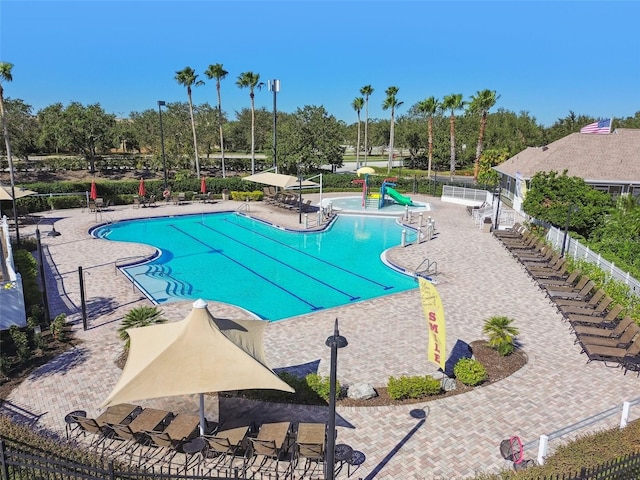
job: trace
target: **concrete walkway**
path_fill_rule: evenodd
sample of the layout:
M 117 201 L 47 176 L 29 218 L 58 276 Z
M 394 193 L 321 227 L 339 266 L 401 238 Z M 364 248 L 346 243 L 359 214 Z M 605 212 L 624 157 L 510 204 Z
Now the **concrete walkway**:
M 432 241 L 390 251 L 388 258 L 412 271 L 425 257 L 437 262 L 440 273 L 438 289 L 445 304 L 448 352 L 458 340 L 469 342 L 483 338 L 482 323 L 494 314 L 514 317 L 520 340 L 529 357 L 529 364 L 506 380 L 449 398 L 402 407 L 338 408 L 338 443 L 347 443 L 367 457 L 352 478 L 409 479 L 472 478 L 477 472 L 495 472 L 509 465 L 499 456 L 499 442 L 514 434 L 531 446 L 541 434 L 549 434 L 640 397 L 640 379 L 598 362 L 587 364 L 566 325 L 541 291 L 495 238 L 476 227 L 464 207 L 417 195 L 415 199 L 430 203 L 438 234 Z M 48 263 L 49 298 L 53 315 L 65 312 L 82 344 L 34 372 L 8 399 L 37 418 L 40 427 L 63 433 L 65 413 L 80 408 L 94 416 L 121 374 L 114 362 L 122 347 L 115 331 L 127 310 L 147 302 L 113 266 L 118 259 L 148 254 L 153 250 L 145 245 L 116 243 L 90 237 L 87 231 L 98 223 L 138 217 L 235 210 L 242 204 L 230 201 L 213 204 L 161 205 L 156 208 L 138 209 L 119 206 L 100 214 L 77 210 L 48 212 L 40 225 Z M 265 348 L 271 367 L 311 366 L 322 375 L 329 375 L 329 349 L 324 345 L 337 317 L 350 345 L 339 352 L 338 377 L 342 384 L 365 382 L 384 387 L 390 376 L 435 374 L 438 369 L 426 359 L 427 332 L 417 289 L 272 323 L 265 331 Z M 248 416 L 259 421 L 326 421 L 326 408 L 268 404 L 215 397 L 207 400 L 207 416 L 232 423 Z M 252 202 L 249 213 L 281 226 L 298 227 L 298 215 Z M 166 408 L 176 412 L 197 412 L 197 399 L 182 397 L 139 401 L 140 405 Z M 576 435 L 618 425 L 618 413 L 550 442 L 551 448 Z M 89 330 L 82 331 L 78 274 L 78 265 L 84 268 L 89 322 Z M 161 305 L 166 318 L 180 320 L 191 310 L 191 301 Z M 218 317 L 241 318 L 246 315 L 234 306 L 211 302 L 208 309 Z M 416 408 L 424 409 L 427 418 L 420 421 L 409 414 Z M 52 221 L 61 237 L 47 237 Z M 21 231 L 25 237 L 33 234 L 35 226 L 25 226 Z M 538 450 L 529 447 L 526 458 L 535 458 Z M 638 418 L 638 407 L 633 407 L 632 418 Z M 212 271 L 212 281 L 220 281 Z M 339 477 L 347 478 L 346 468 Z

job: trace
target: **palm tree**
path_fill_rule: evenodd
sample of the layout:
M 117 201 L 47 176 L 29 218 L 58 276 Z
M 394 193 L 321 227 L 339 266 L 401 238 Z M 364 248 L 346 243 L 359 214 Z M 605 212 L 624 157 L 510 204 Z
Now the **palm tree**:
M 356 97 L 352 103 L 352 107 L 357 113 L 358 119 L 357 136 L 356 159 L 356 168 L 358 169 L 360 166 L 359 156 L 360 148 L 360 138 L 361 128 L 360 130 L 361 124 L 360 113 L 364 104 L 364 99 L 361 97 Z
M 462 94 L 452 94 L 444 97 L 441 108 L 444 110 L 450 110 L 451 113 L 450 118 L 450 152 L 451 156 L 450 163 L 450 179 L 452 180 L 455 173 L 456 164 L 455 145 L 455 111 L 463 109 L 466 103 L 462 99 Z
M 489 337 L 488 344 L 495 349 L 503 356 L 511 354 L 515 349 L 515 337 L 519 334 L 519 330 L 512 325 L 513 320 L 505 316 L 496 316 L 488 319 L 483 326 L 483 332 Z
M 239 88 L 249 88 L 251 103 L 251 170 L 252 174 L 255 174 L 255 104 L 254 99 L 255 95 L 253 91 L 257 88 L 259 91 L 265 83 L 260 82 L 260 75 L 250 71 L 239 74 L 236 83 Z
M 432 96 L 417 103 L 416 108 L 417 112 L 427 117 L 428 123 L 428 178 L 431 179 L 431 175 L 433 151 L 433 117 L 440 108 L 439 100 Z
M 218 63 L 214 65 L 209 65 L 208 69 L 205 71 L 205 75 L 210 79 L 216 78 L 216 85 L 218 104 L 218 111 L 219 133 L 220 139 L 221 161 L 222 175 L 224 179 L 226 177 L 225 166 L 224 148 L 223 127 L 223 121 L 221 105 L 221 80 L 225 78 L 229 73 L 224 69 L 222 64 Z
M 137 328 L 166 322 L 167 320 L 162 317 L 162 312 L 156 307 L 151 307 L 143 305 L 132 309 L 126 314 L 117 330 L 120 339 L 125 342 L 124 349 L 128 352 L 130 345 L 130 338 L 127 330 L 131 328 Z
M 473 113 L 478 113 L 481 115 L 479 135 L 476 151 L 474 166 L 474 181 L 477 182 L 479 171 L 479 163 L 483 148 L 483 140 L 486 127 L 487 118 L 489 109 L 495 105 L 500 96 L 496 95 L 496 91 L 487 89 L 480 91 L 478 91 L 476 95 L 471 97 L 471 101 L 469 107 L 469 111 Z
M 198 76 L 192 68 L 187 66 L 182 70 L 176 72 L 175 78 L 180 85 L 186 86 L 188 97 L 191 122 L 195 155 L 195 165 L 197 178 L 200 178 L 200 168 L 197 144 L 196 131 L 193 111 L 192 96 L 192 86 L 199 86 L 204 84 L 204 82 L 196 80 Z
M 14 222 L 16 230 L 16 240 L 17 244 L 20 244 L 17 210 L 15 198 L 15 181 L 14 172 L 7 120 L 4 107 L 4 92 L 2 84 L 4 82 L 12 82 L 12 72 L 13 64 L 6 62 L 0 62 L 0 114 L 2 121 L 3 132 L 10 175 L 10 182 Z
M 365 121 L 364 144 L 364 165 L 367 166 L 368 142 L 368 112 L 369 98 L 371 94 L 372 94 L 374 90 L 371 85 L 366 85 L 360 89 L 360 94 L 364 95 L 365 103 Z
M 383 110 L 391 109 L 390 132 L 389 157 L 388 162 L 388 173 L 391 171 L 392 165 L 394 145 L 394 129 L 395 109 L 403 104 L 403 102 L 399 102 L 396 97 L 399 90 L 399 88 L 395 86 L 392 86 L 387 88 L 385 92 L 387 96 L 382 106 Z

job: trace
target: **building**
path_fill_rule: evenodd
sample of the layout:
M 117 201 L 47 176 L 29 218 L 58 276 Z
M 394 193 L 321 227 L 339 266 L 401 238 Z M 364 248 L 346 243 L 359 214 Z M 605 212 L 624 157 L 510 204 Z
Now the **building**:
M 588 184 L 615 197 L 622 194 L 629 194 L 640 198 L 640 129 L 617 129 L 610 134 L 589 134 L 573 133 L 544 147 L 529 147 L 494 168 L 501 174 L 502 195 L 512 200 L 514 209 L 521 212 L 521 206 L 530 180 L 536 173 L 556 171 L 561 175 L 565 170 L 568 176 L 582 178 Z

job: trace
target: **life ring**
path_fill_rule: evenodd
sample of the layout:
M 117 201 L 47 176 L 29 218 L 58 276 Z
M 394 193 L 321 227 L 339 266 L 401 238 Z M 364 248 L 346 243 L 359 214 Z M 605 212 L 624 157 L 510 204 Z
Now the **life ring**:
M 170 197 L 171 194 L 170 190 L 167 189 L 163 191 L 163 196 L 165 199 Z

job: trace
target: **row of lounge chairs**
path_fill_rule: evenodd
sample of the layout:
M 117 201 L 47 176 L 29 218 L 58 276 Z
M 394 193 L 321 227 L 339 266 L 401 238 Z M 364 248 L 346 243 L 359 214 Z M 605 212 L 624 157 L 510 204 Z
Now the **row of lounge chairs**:
M 303 213 L 312 211 L 311 200 L 307 200 L 303 203 L 300 202 L 300 198 L 298 195 L 279 192 L 267 195 L 267 191 L 271 192 L 265 188 L 264 193 L 263 201 L 268 204 L 288 210 L 297 211 L 301 209 Z
M 277 477 L 324 477 L 326 440 L 326 425 L 322 423 L 300 423 L 295 425 L 290 422 L 264 423 L 258 428 L 253 424 L 229 428 L 209 422 L 203 436 L 199 431 L 199 416 L 181 414 L 129 404 L 121 404 L 110 407 L 96 418 L 88 418 L 83 411 L 71 412 L 67 417 L 68 436 L 79 442 L 86 438 L 91 449 L 102 456 L 128 460 L 130 466 L 148 471 L 179 473 L 183 471 L 205 476 L 232 477 L 238 471 L 243 472 L 242 478 L 266 474 Z
M 596 360 L 603 361 L 607 366 L 622 367 L 625 374 L 629 369 L 640 373 L 640 327 L 632 318 L 627 316 L 620 318 L 624 312 L 624 308 L 607 295 L 605 291 L 596 287 L 595 283 L 578 269 L 568 272 L 569 266 L 554 250 L 532 232 L 517 223 L 512 229 L 494 232 L 495 236 L 520 263 L 527 272 L 537 283 L 570 326 L 570 330 L 576 335 L 575 343 L 581 346 L 581 352 L 588 357 L 587 363 Z

